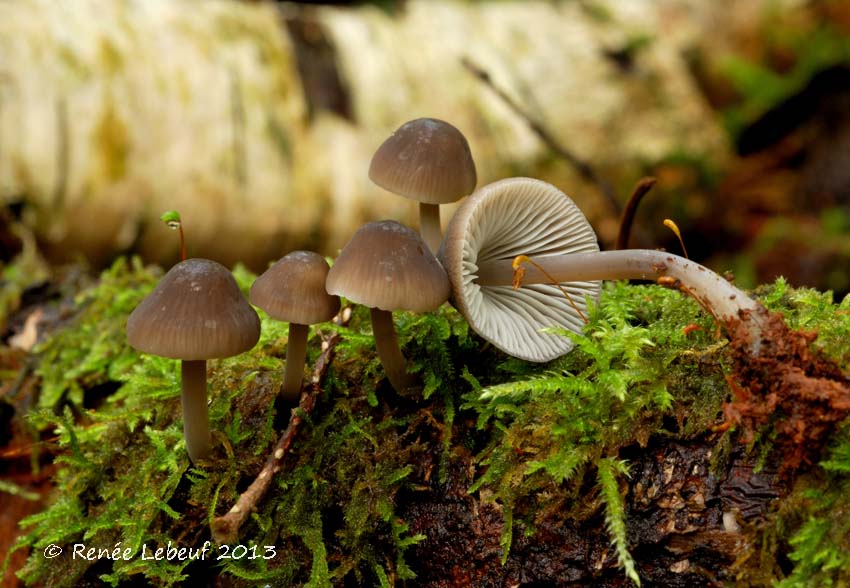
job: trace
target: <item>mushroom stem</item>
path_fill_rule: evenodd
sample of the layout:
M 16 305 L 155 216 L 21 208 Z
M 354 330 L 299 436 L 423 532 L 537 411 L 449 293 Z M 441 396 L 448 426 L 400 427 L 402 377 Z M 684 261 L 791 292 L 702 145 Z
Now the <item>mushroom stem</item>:
M 440 247 L 442 239 L 442 233 L 439 206 L 438 204 L 432 204 L 424 202 L 420 202 L 420 234 L 428 246 L 432 253 L 436 254 Z
M 288 337 L 282 397 L 283 401 L 291 405 L 295 405 L 299 403 L 303 374 L 303 369 L 305 362 L 309 326 L 296 323 L 290 323 Z
M 183 360 L 181 364 L 182 380 L 182 403 L 184 435 L 188 454 L 194 463 L 207 456 L 211 448 L 207 401 L 206 386 L 206 360 Z
M 536 257 L 532 260 L 560 282 L 627 279 L 656 280 L 667 275 L 675 279 L 702 305 L 720 321 L 727 325 L 736 320 L 751 320 L 753 325 L 760 330 L 763 322 L 762 306 L 716 273 L 694 262 L 679 256 L 656 250 L 621 250 Z M 513 274 L 512 259 L 480 261 L 477 282 L 480 286 L 512 285 Z M 550 279 L 536 268 L 530 266 L 525 268 L 522 284 L 550 283 Z
M 374 337 L 379 357 L 390 382 L 397 392 L 402 392 L 414 383 L 406 369 L 406 361 L 399 347 L 395 331 L 391 312 L 371 307 L 371 319 Z

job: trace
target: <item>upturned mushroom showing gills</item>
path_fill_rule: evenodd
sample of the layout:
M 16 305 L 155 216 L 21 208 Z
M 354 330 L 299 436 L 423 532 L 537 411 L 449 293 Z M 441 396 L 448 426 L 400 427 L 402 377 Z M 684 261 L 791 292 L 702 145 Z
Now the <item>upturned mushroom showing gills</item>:
M 289 404 L 297 404 L 300 394 L 303 370 L 306 354 L 309 325 L 329 321 L 340 309 L 340 297 L 327 294 L 325 284 L 329 268 L 327 261 L 317 253 L 309 251 L 294 251 L 283 257 L 254 281 L 249 294 L 250 302 L 263 310 L 273 318 L 289 323 L 289 329 L 282 395 L 284 401 Z
M 595 233 L 572 200 L 558 191 L 545 189 L 546 184 L 535 180 L 525 183 L 514 180 L 504 180 L 479 189 L 462 204 L 450 221 L 438 256 L 449 275 L 452 286 L 452 303 L 482 337 L 510 355 L 530 361 L 548 361 L 569 351 L 574 344 L 566 337 L 540 332 L 547 327 L 560 326 L 578 332 L 583 325 L 587 299 L 597 300 L 601 285 L 592 279 L 576 278 L 560 288 L 551 284 L 537 284 L 516 290 L 510 280 L 503 284 L 481 285 L 479 281 L 479 265 L 491 259 L 512 261 L 515 256 L 533 251 L 540 255 L 572 254 L 599 251 Z
M 405 123 L 398 129 L 378 148 L 371 161 L 369 175 L 373 182 L 389 191 L 420 202 L 420 233 L 432 252 L 436 253 L 442 239 L 439 205 L 453 202 L 474 191 L 477 179 L 475 166 L 467 140 L 457 128 L 442 120 L 430 118 L 420 118 Z
M 188 259 L 177 264 L 170 269 L 156 287 L 134 310 L 129 317 L 126 331 L 129 344 L 141 352 L 181 360 L 183 424 L 187 450 L 192 461 L 196 462 L 208 455 L 211 447 L 206 394 L 206 360 L 236 355 L 252 348 L 259 339 L 260 325 L 258 316 L 245 299 L 231 273 L 218 263 L 204 259 Z
M 400 393 L 415 384 L 406 369 L 406 363 L 398 344 L 391 311 L 398 310 L 425 312 L 435 310 L 448 299 L 450 287 L 446 273 L 417 232 L 395 221 L 369 222 L 358 230 L 341 252 L 328 274 L 326 285 L 328 293 L 339 295 L 370 308 L 374 336 L 379 357 L 391 384 Z
M 579 333 L 583 322 L 576 312 L 585 308 L 585 296 L 593 300 L 598 296 L 599 280 L 637 279 L 652 280 L 668 277 L 691 295 L 718 320 L 728 325 L 737 320 L 751 320 L 756 335 L 750 343 L 756 351 L 764 310 L 760 305 L 720 276 L 699 264 L 669 253 L 651 250 L 623 250 L 600 252 L 592 229 L 573 201 L 552 185 L 531 178 L 512 178 L 495 182 L 479 189 L 462 203 L 449 223 L 439 256 L 452 281 L 452 301 L 479 334 L 507 353 L 530 361 L 547 361 L 569 351 L 573 345 L 568 339 L 540 332 L 543 327 L 561 326 Z M 532 265 L 526 266 L 521 288 L 513 289 L 514 259 L 521 255 L 530 258 L 543 272 Z M 552 283 L 552 278 L 565 290 L 568 296 Z

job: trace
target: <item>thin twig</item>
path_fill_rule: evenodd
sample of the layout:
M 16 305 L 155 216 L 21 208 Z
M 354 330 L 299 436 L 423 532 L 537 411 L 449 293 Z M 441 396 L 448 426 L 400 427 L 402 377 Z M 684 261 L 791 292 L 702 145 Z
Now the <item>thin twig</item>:
M 289 450 L 299 430 L 304 417 L 310 414 L 315 406 L 316 400 L 321 391 L 320 383 L 326 372 L 335 352 L 335 347 L 341 337 L 335 332 L 326 342 L 324 348 L 314 366 L 310 386 L 305 386 L 300 398 L 299 406 L 294 409 L 288 425 L 256 479 L 251 484 L 240 496 L 234 506 L 224 515 L 215 518 L 211 524 L 212 539 L 219 544 L 228 544 L 237 542 L 240 527 L 249 514 L 254 511 L 266 493 L 275 474 L 280 471 L 282 462 Z
M 552 152 L 569 163 L 578 171 L 582 178 L 596 185 L 604 197 L 614 216 L 620 216 L 620 205 L 613 189 L 609 183 L 603 179 L 589 163 L 581 159 L 564 146 L 544 127 L 542 123 L 534 118 L 519 105 L 501 88 L 495 85 L 489 73 L 467 57 L 461 57 L 461 64 L 477 78 L 499 96 L 502 101 L 516 113 Z
M 615 246 L 616 250 L 627 249 L 631 231 L 635 214 L 642 199 L 650 190 L 655 184 L 657 180 L 653 177 L 644 177 L 637 182 L 621 216 L 618 235 Z

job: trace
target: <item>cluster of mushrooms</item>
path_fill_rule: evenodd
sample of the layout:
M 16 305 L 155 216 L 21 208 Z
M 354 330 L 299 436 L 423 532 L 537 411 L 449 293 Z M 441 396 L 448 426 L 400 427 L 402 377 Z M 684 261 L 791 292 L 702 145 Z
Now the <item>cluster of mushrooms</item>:
M 416 386 L 396 340 L 392 311 L 429 312 L 450 300 L 479 335 L 506 353 L 528 361 L 545 362 L 567 353 L 574 346 L 570 339 L 544 331 L 548 327 L 563 327 L 579 333 L 586 320 L 587 303 L 598 299 L 601 279 L 668 279 L 695 298 L 723 324 L 747 319 L 757 324 L 763 315 L 759 305 L 717 274 L 682 257 L 655 250 L 623 250 L 600 252 L 594 230 L 572 200 L 552 185 L 530 178 L 502 179 L 476 190 L 476 170 L 466 138 L 453 126 L 437 119 L 423 118 L 405 123 L 380 146 L 370 163 L 369 176 L 378 186 L 420 202 L 420 234 L 393 220 L 371 222 L 358 229 L 331 267 L 320 254 L 300 250 L 286 255 L 255 280 L 248 299 L 272 317 L 290 323 L 282 397 L 294 405 L 300 394 L 309 325 L 331 320 L 340 309 L 340 296 L 369 308 L 378 355 L 392 386 L 400 392 Z M 184 433 L 189 456 L 195 463 L 211 451 L 206 394 L 206 359 L 229 357 L 251 349 L 260 337 L 259 317 L 245 299 L 230 272 L 218 263 L 203 259 L 187 259 L 173 267 L 127 319 L 127 341 L 139 351 L 182 360 Z M 453 202 L 468 194 L 449 223 L 443 236 L 438 205 Z M 517 259 L 532 260 L 515 285 Z M 758 345 L 756 328 L 752 346 Z

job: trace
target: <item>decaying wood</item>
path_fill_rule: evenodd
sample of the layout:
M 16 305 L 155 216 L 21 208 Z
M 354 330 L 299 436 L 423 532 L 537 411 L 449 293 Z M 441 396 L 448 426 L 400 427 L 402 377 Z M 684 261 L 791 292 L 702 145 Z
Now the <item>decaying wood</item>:
M 729 152 L 725 136 L 690 75 L 680 50 L 701 31 L 703 11 L 671 10 L 669 6 L 700 4 L 695 0 L 611 2 L 602 21 L 577 2 L 458 3 L 445 0 L 413 0 L 392 15 L 373 7 L 303 9 L 288 4 L 217 1 L 195 4 L 167 2 L 117 3 L 106 0 L 70 0 L 59 5 L 28 0 L 0 5 L 0 200 L 27 202 L 26 217 L 52 252 L 81 252 L 95 262 L 130 248 L 166 265 L 177 257 L 176 245 L 156 219 L 163 210 L 182 209 L 192 255 L 212 258 L 230 265 L 241 258 L 259 269 L 286 250 L 309 248 L 333 255 L 362 221 L 391 217 L 414 223 L 414 208 L 370 183 L 365 172 L 374 149 L 402 122 L 421 115 L 448 119 L 468 136 L 482 184 L 510 174 L 520 165 L 524 172 L 560 185 L 593 217 L 609 213 L 593 182 L 587 183 L 571 164 L 552 166 L 550 149 L 519 114 L 465 69 L 461 59 L 467 58 L 486 71 L 493 85 L 527 112 L 579 162 L 592 162 L 597 175 L 612 184 L 635 177 L 627 162 L 651 162 L 680 151 L 718 162 Z M 611 57 L 641 34 L 653 41 L 631 57 L 628 69 Z
M 689 440 L 651 439 L 645 448 L 624 449 L 631 462 L 631 478 L 622 485 L 631 550 L 645 585 L 680 587 L 719 587 L 734 581 L 734 562 L 756 547 L 756 528 L 789 488 L 772 467 L 758 469 L 742 449 L 735 450 L 725 467 L 712 472 L 716 434 Z M 500 542 L 504 521 L 500 506 L 481 493 L 470 494 L 467 490 L 477 474 L 471 455 L 456 453 L 448 482 L 444 487 L 432 482 L 427 491 L 416 494 L 416 499 L 402 508 L 413 532 L 425 535 L 427 539 L 413 547 L 408 558 L 417 574 L 417 585 L 425 588 L 535 586 L 567 587 L 592 585 L 607 588 L 630 586 L 630 581 L 624 576 L 606 530 L 602 508 L 589 482 L 585 496 L 562 496 L 556 487 L 541 499 L 531 534 L 522 533 L 527 524 L 514 517 L 514 543 L 503 565 Z M 563 514 L 577 510 L 585 509 L 577 517 Z

